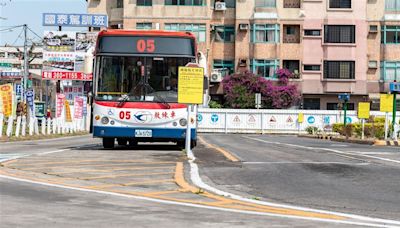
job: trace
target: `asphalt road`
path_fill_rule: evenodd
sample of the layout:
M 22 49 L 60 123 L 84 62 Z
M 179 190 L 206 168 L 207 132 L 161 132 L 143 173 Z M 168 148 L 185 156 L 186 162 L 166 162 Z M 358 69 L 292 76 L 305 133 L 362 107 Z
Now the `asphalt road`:
M 400 216 L 400 147 L 379 147 L 332 142 L 328 141 L 287 136 L 247 135 L 202 135 L 206 142 L 220 147 L 230 152 L 240 158 L 241 163 L 231 163 L 204 150 L 198 149 L 196 155 L 200 161 L 201 169 L 201 174 L 210 185 L 217 186 L 229 192 L 245 195 L 250 198 L 257 198 L 267 201 L 327 210 L 398 220 Z

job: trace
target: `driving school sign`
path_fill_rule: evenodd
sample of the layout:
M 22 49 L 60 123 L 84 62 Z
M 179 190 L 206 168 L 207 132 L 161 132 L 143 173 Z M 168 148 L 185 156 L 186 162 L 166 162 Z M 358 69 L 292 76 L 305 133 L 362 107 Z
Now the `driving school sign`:
M 178 103 L 191 104 L 203 104 L 203 93 L 204 69 L 199 67 L 179 67 L 178 80 Z

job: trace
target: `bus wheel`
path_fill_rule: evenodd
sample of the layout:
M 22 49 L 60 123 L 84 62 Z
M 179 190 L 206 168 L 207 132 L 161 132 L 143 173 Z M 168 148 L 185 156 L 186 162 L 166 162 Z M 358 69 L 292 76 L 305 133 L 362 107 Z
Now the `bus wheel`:
M 191 140 L 191 149 L 192 149 L 197 146 L 197 140 Z
M 123 139 L 119 138 L 117 139 L 118 145 L 122 146 L 126 146 L 128 141 L 127 139 Z
M 138 141 L 136 140 L 129 140 L 129 146 L 132 147 L 137 146 L 138 145 Z
M 103 138 L 103 147 L 106 149 L 113 149 L 115 144 L 115 138 Z

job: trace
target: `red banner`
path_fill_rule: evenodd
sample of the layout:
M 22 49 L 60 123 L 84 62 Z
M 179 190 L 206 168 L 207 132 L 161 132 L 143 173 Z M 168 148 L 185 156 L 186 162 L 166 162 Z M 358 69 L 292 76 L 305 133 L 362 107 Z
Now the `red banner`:
M 57 97 L 56 100 L 56 116 L 57 118 L 61 117 L 62 111 L 64 104 L 65 95 L 64 94 L 60 94 L 58 93 L 56 97 Z
M 77 119 L 82 119 L 83 115 L 83 108 L 84 102 L 82 101 L 84 101 L 82 97 L 75 97 L 74 100 L 74 118 Z
M 45 80 L 75 80 L 90 81 L 93 79 L 93 75 L 91 74 L 85 74 L 81 72 L 48 72 L 44 71 L 43 73 L 42 71 L 42 79 Z

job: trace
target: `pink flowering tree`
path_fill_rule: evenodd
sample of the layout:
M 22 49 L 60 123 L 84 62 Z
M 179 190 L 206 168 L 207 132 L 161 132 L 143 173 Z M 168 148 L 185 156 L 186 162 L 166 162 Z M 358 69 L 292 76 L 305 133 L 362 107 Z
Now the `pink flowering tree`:
M 300 95 L 299 94 L 296 85 L 289 85 L 289 78 L 293 76 L 287 69 L 279 69 L 276 73 L 278 77 L 278 82 L 274 84 L 273 82 L 262 77 L 257 76 L 250 72 L 238 73 L 233 74 L 224 78 L 223 82 L 223 86 L 225 93 L 225 107 L 246 109 L 247 108 L 254 108 L 255 93 L 262 93 L 262 104 L 263 108 L 273 109 L 283 109 L 288 108 L 296 104 L 299 100 Z

